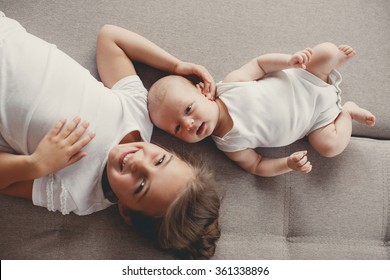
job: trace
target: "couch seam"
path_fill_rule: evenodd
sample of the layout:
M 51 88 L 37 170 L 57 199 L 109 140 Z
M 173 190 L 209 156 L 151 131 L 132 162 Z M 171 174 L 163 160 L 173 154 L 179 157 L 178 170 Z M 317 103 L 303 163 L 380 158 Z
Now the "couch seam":
M 389 206 L 390 200 L 389 181 L 390 183 L 389 176 L 389 168 L 390 170 L 388 159 L 390 155 L 390 151 L 386 151 L 383 163 L 383 199 L 384 199 L 383 204 L 383 226 L 384 246 L 388 246 L 389 245 L 390 233 L 390 226 L 389 222 L 390 212 L 390 208 Z
M 283 232 L 285 240 L 286 240 L 286 258 L 289 258 L 290 253 L 289 252 L 289 244 L 290 226 L 291 206 L 291 172 L 285 174 L 285 188 L 284 194 L 285 192 L 284 203 L 284 223 L 283 228 L 284 232 Z M 289 155 L 291 152 L 291 148 L 289 145 L 287 148 Z
M 380 247 L 384 247 L 381 241 L 372 239 L 373 240 L 358 239 L 348 238 L 344 238 L 340 239 L 335 237 L 336 238 L 331 238 L 328 236 L 298 236 L 294 237 L 289 237 L 289 242 L 294 243 L 306 244 L 309 243 L 316 243 L 326 245 L 338 245 L 353 246 L 365 244 L 369 245 L 371 243 L 377 243 Z M 386 245 L 387 246 L 389 246 L 390 244 L 388 241 Z M 354 244 L 351 243 L 356 243 Z
M 383 160 L 381 161 L 382 165 L 382 169 L 381 167 L 382 172 L 381 172 L 382 196 L 382 221 L 381 234 L 381 238 L 383 238 L 383 242 L 385 245 L 386 239 L 386 221 L 387 217 L 386 208 L 386 189 L 385 185 L 386 181 L 386 171 L 385 160 Z M 385 155 L 386 157 L 386 152 Z

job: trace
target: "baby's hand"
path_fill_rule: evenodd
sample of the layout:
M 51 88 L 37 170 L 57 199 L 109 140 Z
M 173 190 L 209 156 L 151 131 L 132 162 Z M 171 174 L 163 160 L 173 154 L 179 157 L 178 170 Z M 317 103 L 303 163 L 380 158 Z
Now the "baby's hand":
M 31 156 L 39 171 L 39 172 L 43 177 L 51 173 L 59 170 L 78 161 L 87 155 L 83 152 L 80 150 L 85 147 L 95 136 L 95 132 L 90 132 L 89 134 L 82 138 L 83 134 L 87 130 L 89 123 L 85 121 L 80 124 L 81 120 L 77 117 L 66 125 L 66 120 L 60 120 L 45 136 L 38 145 L 36 151 Z
M 312 170 L 312 166 L 310 162 L 307 157 L 307 151 L 300 151 L 294 153 L 288 157 L 287 162 L 288 167 L 296 171 L 299 171 L 304 173 L 308 173 Z
M 290 59 L 289 64 L 290 67 L 306 69 L 306 65 L 309 61 L 310 62 L 312 55 L 312 49 L 310 48 L 305 48 L 307 49 L 294 53 Z

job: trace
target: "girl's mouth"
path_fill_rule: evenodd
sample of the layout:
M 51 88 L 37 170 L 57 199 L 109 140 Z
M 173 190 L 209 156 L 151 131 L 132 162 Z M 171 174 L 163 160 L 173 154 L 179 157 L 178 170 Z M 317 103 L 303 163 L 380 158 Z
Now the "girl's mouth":
M 118 163 L 119 165 L 120 171 L 124 171 L 123 170 L 125 166 L 127 161 L 134 156 L 134 154 L 139 150 L 134 150 L 136 151 L 128 151 L 122 154 L 119 159 Z

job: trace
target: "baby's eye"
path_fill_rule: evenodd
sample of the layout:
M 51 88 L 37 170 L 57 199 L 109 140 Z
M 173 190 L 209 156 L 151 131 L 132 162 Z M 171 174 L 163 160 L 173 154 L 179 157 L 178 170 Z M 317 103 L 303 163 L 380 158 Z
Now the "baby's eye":
M 163 155 L 157 162 L 155 165 L 157 166 L 163 163 L 165 159 L 165 155 Z
M 185 112 L 187 114 L 191 111 L 192 107 L 192 105 L 190 105 L 186 107 Z
M 136 194 L 140 193 L 143 189 L 145 185 L 145 180 L 143 179 L 141 183 L 134 192 L 134 194 Z
M 175 128 L 175 133 L 178 133 L 179 132 L 181 127 L 179 126 L 181 125 L 177 125 Z

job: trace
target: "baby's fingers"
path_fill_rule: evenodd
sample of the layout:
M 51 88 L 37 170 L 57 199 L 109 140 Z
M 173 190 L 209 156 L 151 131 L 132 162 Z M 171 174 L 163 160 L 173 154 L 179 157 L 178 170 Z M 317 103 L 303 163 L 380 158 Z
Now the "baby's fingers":
M 310 162 L 307 157 L 307 151 L 301 151 L 293 154 L 293 160 L 297 167 L 297 170 L 304 173 L 308 173 L 312 170 L 312 166 Z
M 305 156 L 306 158 L 307 152 L 306 150 L 304 151 L 294 152 L 296 153 L 292 154 L 292 158 L 294 162 L 299 163 Z
M 311 59 L 312 55 L 312 49 L 310 48 L 306 48 L 306 49 L 302 51 L 303 56 L 303 60 L 304 60 L 303 64 L 307 64 Z
M 306 163 L 302 166 L 300 167 L 300 171 L 304 173 L 308 173 L 312 170 L 312 166 L 310 162 L 311 161 L 306 161 Z
M 298 61 L 298 66 L 302 67 L 304 69 L 306 68 L 306 64 L 311 60 L 312 54 L 312 50 L 310 48 L 306 48 L 306 49 L 298 53 L 297 57 Z
M 299 167 L 303 167 L 308 161 L 308 160 L 307 156 L 303 156 L 300 160 L 296 161 L 297 166 Z

